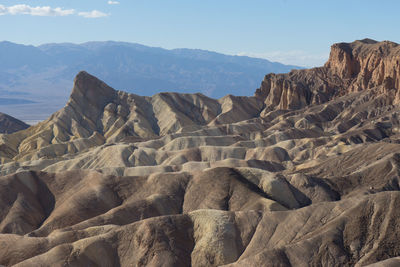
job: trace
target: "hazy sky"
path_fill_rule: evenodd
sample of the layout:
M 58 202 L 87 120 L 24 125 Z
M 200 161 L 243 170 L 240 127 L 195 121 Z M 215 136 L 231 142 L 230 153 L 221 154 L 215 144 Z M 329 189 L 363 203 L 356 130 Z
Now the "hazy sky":
M 289 64 L 308 66 L 322 65 L 327 58 L 331 44 L 343 41 L 350 42 L 357 39 L 370 38 L 378 40 L 391 40 L 400 43 L 400 1 L 392 0 L 279 0 L 272 1 L 264 0 L 122 0 L 115 1 L 99 0 L 18 0 L 4 1 L 0 0 L 0 39 L 26 44 L 40 44 L 52 42 L 69 42 L 80 43 L 88 41 L 98 41 L 109 40 L 133 42 L 166 48 L 198 48 L 236 55 L 247 55 L 261 57 Z

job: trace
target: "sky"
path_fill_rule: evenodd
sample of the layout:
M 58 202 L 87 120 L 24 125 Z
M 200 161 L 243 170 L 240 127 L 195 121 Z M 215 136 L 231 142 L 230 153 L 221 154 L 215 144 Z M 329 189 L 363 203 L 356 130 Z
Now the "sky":
M 358 39 L 371 38 L 379 41 L 388 40 L 400 43 L 400 0 L 273 0 L 117 0 L 113 1 L 103 0 L 14 0 L 6 1 L 0 0 L 0 39 L 22 44 L 40 45 L 46 43 L 101 41 L 109 40 L 131 42 L 170 49 L 177 48 L 191 48 L 208 50 L 233 55 L 244 55 L 263 58 L 288 64 L 310 67 L 323 65 L 329 55 L 330 45 L 339 42 L 351 42 Z

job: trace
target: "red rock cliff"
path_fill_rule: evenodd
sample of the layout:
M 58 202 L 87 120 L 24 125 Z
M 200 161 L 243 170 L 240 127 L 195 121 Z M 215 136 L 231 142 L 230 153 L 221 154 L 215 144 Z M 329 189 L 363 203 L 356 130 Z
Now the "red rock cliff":
M 379 94 L 384 93 L 391 97 L 395 103 L 400 102 L 400 46 L 396 43 L 388 41 L 379 42 L 369 39 L 365 39 L 349 43 L 339 43 L 332 45 L 329 59 L 323 67 L 303 70 L 294 70 L 287 74 L 269 74 L 265 76 L 260 88 L 256 90 L 255 96 L 263 99 L 268 109 L 297 109 L 312 104 L 320 104 L 339 96 L 345 95 L 352 92 L 370 89 L 374 90 Z

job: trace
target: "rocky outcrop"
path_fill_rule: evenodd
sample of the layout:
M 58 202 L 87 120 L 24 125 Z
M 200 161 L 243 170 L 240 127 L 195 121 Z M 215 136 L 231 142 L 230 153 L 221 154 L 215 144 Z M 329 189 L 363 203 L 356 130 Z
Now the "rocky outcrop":
M 7 134 L 13 133 L 27 128 L 29 127 L 29 125 L 15 118 L 3 113 L 0 113 L 0 134 L 4 133 Z
M 333 45 L 331 49 L 331 54 L 329 59 L 325 66 L 330 72 L 330 75 L 336 75 L 344 81 L 349 80 L 349 86 L 348 91 L 359 91 L 382 86 L 384 90 L 394 89 L 398 91 L 400 87 L 400 79 L 399 75 L 400 69 L 400 46 L 396 43 L 388 41 L 378 42 L 369 39 L 365 39 L 360 41 L 356 41 L 350 44 L 346 43 L 341 43 Z
M 265 101 L 267 110 L 280 109 L 299 109 L 311 104 L 321 104 L 340 96 L 355 92 L 372 89 L 379 95 L 383 93 L 391 96 L 396 104 L 400 99 L 400 46 L 396 43 L 387 41 L 377 42 L 369 39 L 365 39 L 349 43 L 340 43 L 332 45 L 329 59 L 326 64 L 322 67 L 304 70 L 294 70 L 287 74 L 268 74 L 255 94 L 259 98 Z

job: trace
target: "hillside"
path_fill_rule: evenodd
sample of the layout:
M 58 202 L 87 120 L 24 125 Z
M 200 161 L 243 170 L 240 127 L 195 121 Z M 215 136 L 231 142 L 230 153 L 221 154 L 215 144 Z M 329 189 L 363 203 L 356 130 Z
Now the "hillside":
M 366 39 L 348 43 L 333 44 L 328 62 L 320 68 L 292 71 L 286 74 L 267 74 L 254 96 L 226 96 L 216 99 L 201 94 L 159 93 L 149 97 L 116 90 L 87 72 L 79 72 L 75 79 L 70 97 L 66 105 L 43 122 L 16 133 L 0 135 L 0 247 L 0 264 L 8 266 L 222 266 L 368 266 L 396 266 L 400 261 L 400 247 L 398 242 L 400 215 L 396 207 L 400 200 L 400 109 L 399 100 L 400 46 L 392 42 L 379 42 Z

